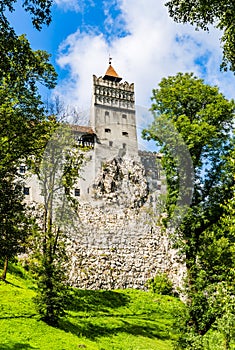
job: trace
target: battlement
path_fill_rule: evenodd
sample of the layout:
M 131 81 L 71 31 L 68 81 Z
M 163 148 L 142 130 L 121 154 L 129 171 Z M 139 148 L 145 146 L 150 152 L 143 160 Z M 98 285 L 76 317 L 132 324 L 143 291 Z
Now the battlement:
M 103 105 L 110 106 L 116 108 L 123 108 L 133 110 L 135 109 L 134 84 L 133 83 L 129 84 L 128 82 L 121 83 L 116 81 L 106 80 L 101 77 L 97 78 L 94 74 L 93 76 L 93 85 L 94 105 Z
M 103 78 L 102 76 L 98 77 L 95 76 L 97 75 L 93 75 L 93 81 L 94 85 L 97 85 L 106 87 L 117 88 L 121 90 L 132 92 L 134 92 L 134 83 L 129 83 L 126 81 L 122 83 L 115 81 L 108 80 Z

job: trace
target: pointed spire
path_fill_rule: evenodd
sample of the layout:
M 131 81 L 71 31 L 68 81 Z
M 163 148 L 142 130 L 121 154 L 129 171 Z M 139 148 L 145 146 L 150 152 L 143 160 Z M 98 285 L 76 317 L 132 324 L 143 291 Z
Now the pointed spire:
M 111 64 L 112 60 L 112 56 L 111 58 L 109 54 L 109 66 L 103 78 L 105 80 L 113 81 L 115 82 L 119 82 L 123 79 L 120 77 L 119 77 L 117 73 L 114 69 Z

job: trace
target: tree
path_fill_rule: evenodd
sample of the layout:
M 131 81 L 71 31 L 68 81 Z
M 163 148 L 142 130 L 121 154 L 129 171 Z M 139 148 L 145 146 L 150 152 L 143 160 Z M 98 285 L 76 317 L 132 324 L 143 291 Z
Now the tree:
M 24 35 L 17 36 L 7 19 L 7 11 L 13 11 L 14 0 L 2 0 L 0 6 L 0 102 L 0 151 L 1 155 L 0 162 L 0 221 L 2 226 L 1 235 L 1 257 L 6 259 L 5 263 L 4 276 L 6 273 L 7 261 L 20 251 L 24 239 L 27 232 L 25 223 L 26 219 L 22 202 L 22 195 L 18 192 L 22 185 L 17 183 L 18 175 L 18 168 L 21 162 L 27 163 L 28 159 L 42 150 L 45 146 L 50 130 L 50 123 L 45 117 L 45 111 L 38 90 L 38 83 L 42 83 L 49 88 L 55 87 L 56 75 L 53 67 L 49 62 L 49 55 L 43 51 L 33 51 L 28 41 Z M 39 30 L 42 24 L 50 22 L 50 9 L 51 1 L 31 1 L 25 0 L 23 3 L 24 8 L 33 16 L 33 25 Z
M 25 11 L 30 13 L 32 19 L 32 23 L 34 27 L 38 30 L 41 30 L 43 24 L 49 25 L 51 21 L 51 7 L 53 3 L 53 0 L 25 0 L 23 1 L 22 2 L 22 6 L 25 10 Z M 6 14 L 8 11 L 13 12 L 14 10 L 14 6 L 17 1 L 18 0 L 2 0 L 0 4 L 0 22 L 3 27 L 9 25 Z
M 37 208 L 37 212 L 41 213 L 32 240 L 34 261 L 36 261 L 36 273 L 38 284 L 38 294 L 36 300 L 36 304 L 43 320 L 49 324 L 54 326 L 58 324 L 59 319 L 64 313 L 68 295 L 66 269 L 67 255 L 66 251 L 68 244 L 69 235 L 71 228 L 76 221 L 76 217 L 77 203 L 74 196 L 70 192 L 79 177 L 79 171 L 84 159 L 84 150 L 82 151 L 74 139 L 71 130 L 68 126 L 61 124 L 55 131 L 46 147 L 44 154 L 41 160 L 40 167 L 36 169 L 42 192 L 43 203 Z
M 6 280 L 7 271 L 8 265 L 8 261 L 16 255 L 24 250 L 27 236 L 29 235 L 30 227 L 30 221 L 25 215 L 25 206 L 23 203 L 23 197 L 22 186 L 14 182 L 14 178 L 12 181 L 8 179 L 2 179 L 0 183 L 0 191 L 1 195 L 0 208 L 1 215 L 0 236 L 0 255 L 4 262 L 4 267 L 1 279 Z
M 213 190 L 216 184 L 221 182 L 221 176 L 225 177 L 223 171 L 223 166 L 226 161 L 225 156 L 230 150 L 229 137 L 232 126 L 234 107 L 234 102 L 226 100 L 223 95 L 219 93 L 218 88 L 205 85 L 202 80 L 195 77 L 191 74 L 185 74 L 179 73 L 174 77 L 164 78 L 159 85 L 160 89 L 153 90 L 153 99 L 152 109 L 155 118 L 151 127 L 144 131 L 144 137 L 148 139 L 152 139 L 156 140 L 158 144 L 163 146 L 163 152 L 168 156 L 163 158 L 164 166 L 168 169 L 166 173 L 169 191 L 168 200 L 168 212 L 172 212 L 171 206 L 174 206 L 179 193 L 180 173 L 180 168 L 176 163 L 176 159 L 180 157 L 182 152 L 186 153 L 185 148 L 187 148 L 190 153 L 193 168 L 188 164 L 189 168 L 189 172 L 186 176 L 190 177 L 190 171 L 195 172 L 191 176 L 188 186 L 193 185 L 194 193 L 192 205 L 197 204 L 201 202 L 210 195 L 216 195 L 217 192 Z M 229 189 L 232 182 L 232 178 L 225 179 Z M 184 156 L 181 164 L 186 161 L 186 157 Z M 186 147 L 183 148 L 183 142 Z
M 200 237 L 200 245 L 197 255 L 197 261 L 193 268 L 193 273 L 194 279 L 190 285 L 186 287 L 188 299 L 186 303 L 187 307 L 187 312 L 182 314 L 178 324 L 181 334 L 176 349 L 224 349 L 228 350 L 233 348 L 233 342 L 235 334 L 235 287 L 234 283 L 235 275 L 235 233 L 234 228 L 235 216 L 234 197 L 223 204 L 224 212 L 219 221 L 203 231 Z
M 235 28 L 234 24 L 235 10 L 235 4 L 229 0 L 200 0 L 196 1 L 190 0 L 171 0 L 166 2 L 170 16 L 177 22 L 188 23 L 195 25 L 197 29 L 201 28 L 205 30 L 209 30 L 209 25 L 212 25 L 223 31 L 221 41 L 223 45 L 223 58 L 221 68 L 225 70 L 229 69 L 234 72 L 235 70 Z
M 0 165 L 0 176 L 1 180 L 0 193 L 0 222 L 8 221 L 8 225 L 4 227 L 9 231 L 5 237 L 8 237 L 7 246 L 9 251 L 16 252 L 15 248 L 15 227 L 20 224 L 19 219 L 23 217 L 21 202 L 22 196 L 16 195 L 12 189 L 16 187 L 16 183 L 19 165 L 23 162 L 27 164 L 28 159 L 44 148 L 49 134 L 50 134 L 51 123 L 45 118 L 44 109 L 37 90 L 37 83 L 40 79 L 45 82 L 48 86 L 53 87 L 55 75 L 52 67 L 47 61 L 49 56 L 41 52 L 32 52 L 25 37 L 17 38 L 20 44 L 19 51 L 19 67 L 22 63 L 21 73 L 16 74 L 15 78 L 11 78 L 11 70 L 16 73 L 14 65 L 0 76 L 0 150 L 1 154 Z M 7 188 L 9 188 L 7 202 L 10 205 L 15 204 L 6 211 L 5 206 Z M 17 216 L 12 207 L 20 209 L 22 215 Z M 21 61 L 22 52 L 24 52 L 24 57 Z M 12 52 L 17 52 L 13 46 Z M 10 242 L 12 238 L 12 245 L 10 248 Z M 9 216 L 6 220 L 6 212 Z
M 159 89 L 153 90 L 153 99 L 152 110 L 154 114 L 154 121 L 150 127 L 144 131 L 144 138 L 153 139 L 162 146 L 163 164 L 166 173 L 168 188 L 168 198 L 167 203 L 168 221 L 175 212 L 174 208 L 180 203 L 177 196 L 182 196 L 182 192 L 189 191 L 188 182 L 180 180 L 181 172 L 178 159 L 182 158 L 181 151 L 183 141 L 190 153 L 194 172 L 194 176 L 189 172 L 183 172 L 183 176 L 189 176 L 193 189 L 193 196 L 186 215 L 182 217 L 179 226 L 175 228 L 177 242 L 181 247 L 185 255 L 187 270 L 187 282 L 185 291 L 187 295 L 187 308 L 188 312 L 184 314 L 183 328 L 179 348 L 192 349 L 202 349 L 204 336 L 209 332 L 223 314 L 223 310 L 219 306 L 219 299 L 222 295 L 218 291 L 217 287 L 224 283 L 229 290 L 230 281 L 234 271 L 233 245 L 234 237 L 226 233 L 222 220 L 226 211 L 226 203 L 234 197 L 234 179 L 231 158 L 234 162 L 233 141 L 232 133 L 235 107 L 234 101 L 229 101 L 219 92 L 218 88 L 207 85 L 192 74 L 185 74 L 179 73 L 175 76 L 164 78 L 159 85 Z M 177 130 L 180 137 L 176 137 L 172 130 Z M 216 301 L 212 308 L 212 301 Z M 172 125 L 172 129 L 167 126 Z

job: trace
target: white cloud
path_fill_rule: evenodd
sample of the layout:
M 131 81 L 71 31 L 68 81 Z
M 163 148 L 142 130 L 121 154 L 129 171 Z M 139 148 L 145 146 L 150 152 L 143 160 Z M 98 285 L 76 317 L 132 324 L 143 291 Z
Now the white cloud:
M 84 12 L 85 6 L 86 8 L 85 0 L 54 0 L 55 4 L 59 7 L 61 8 L 65 11 L 70 10 L 77 12 Z M 93 0 L 88 0 L 89 4 L 91 5 L 93 4 Z
M 64 100 L 69 104 L 79 106 L 80 109 L 87 109 L 87 108 L 91 101 L 92 87 L 92 75 L 95 73 L 100 75 L 104 72 L 109 50 L 108 46 L 104 39 L 102 34 L 97 35 L 91 32 L 86 34 L 83 34 L 78 31 L 75 33 L 70 35 L 63 43 L 60 48 L 61 52 L 66 52 L 60 56 L 58 60 L 59 65 L 64 68 L 68 68 L 70 72 L 68 79 L 58 86 L 57 92 L 62 95 Z
M 55 0 L 56 5 L 62 8 L 66 11 L 67 10 L 72 10 L 78 12 L 82 11 L 81 10 L 81 6 L 79 0 Z
M 197 75 L 205 79 L 207 83 L 218 84 L 224 93 L 231 97 L 234 91 L 232 75 L 228 73 L 223 75 L 219 70 L 221 59 L 221 52 L 219 39 L 220 33 L 213 29 L 208 33 L 194 30 L 191 26 L 174 23 L 169 17 L 163 0 L 120 0 L 119 4 L 121 11 L 117 21 L 113 21 L 111 7 L 106 4 L 105 9 L 107 18 L 106 25 L 119 26 L 121 22 L 128 35 L 121 37 L 108 37 L 93 30 L 71 34 L 61 45 L 58 60 L 60 66 L 69 69 L 69 76 L 67 80 L 60 83 L 57 89 L 67 103 L 78 106 L 82 109 L 86 109 L 91 102 L 92 82 L 92 75 L 103 76 L 108 66 L 108 58 L 109 52 L 113 58 L 113 65 L 118 74 L 126 81 L 135 83 L 136 99 L 136 104 L 149 107 L 152 88 L 156 88 L 162 78 L 180 72 L 193 71 Z M 197 63 L 204 58 L 204 66 Z

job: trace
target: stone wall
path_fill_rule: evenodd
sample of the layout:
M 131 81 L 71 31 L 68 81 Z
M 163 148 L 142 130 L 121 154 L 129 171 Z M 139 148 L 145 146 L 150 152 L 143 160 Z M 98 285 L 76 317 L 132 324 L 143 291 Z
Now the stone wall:
M 94 185 L 94 197 L 92 201 L 81 203 L 78 213 L 76 227 L 71 231 L 70 249 L 69 247 L 70 266 L 69 283 L 80 288 L 95 289 L 137 288 L 144 289 L 147 280 L 153 277 L 159 272 L 166 272 L 172 280 L 175 288 L 181 285 L 185 268 L 183 263 L 180 259 L 177 251 L 173 249 L 169 231 L 162 231 L 159 226 L 160 217 L 149 201 L 150 193 L 144 169 L 140 162 L 124 158 L 122 159 L 115 159 L 105 164 Z

